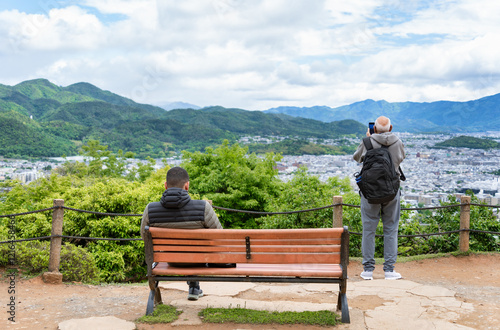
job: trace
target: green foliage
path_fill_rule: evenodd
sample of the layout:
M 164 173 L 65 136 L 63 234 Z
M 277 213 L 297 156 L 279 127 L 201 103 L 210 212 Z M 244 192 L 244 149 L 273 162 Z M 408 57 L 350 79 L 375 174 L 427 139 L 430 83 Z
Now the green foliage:
M 490 139 L 485 139 L 468 136 L 459 136 L 436 144 L 435 147 L 438 148 L 443 148 L 452 147 L 461 148 L 482 149 L 495 149 L 500 148 L 500 143 Z
M 249 151 L 260 154 L 269 152 L 280 153 L 284 155 L 326 155 L 324 154 L 333 155 L 342 155 L 354 153 L 356 146 L 335 146 L 311 143 L 304 140 L 290 139 L 286 139 L 277 143 L 265 144 L 248 144 Z
M 40 179 L 27 185 L 13 184 L 11 191 L 0 196 L 4 202 L 0 204 L 0 214 L 12 214 L 43 209 L 52 205 L 54 199 L 63 199 L 67 207 L 106 213 L 133 214 L 141 214 L 148 203 L 152 201 L 158 200 L 164 190 L 163 184 L 167 168 L 153 173 L 141 183 L 137 181 L 132 182 L 122 178 L 101 177 L 103 178 L 81 177 L 72 175 L 62 176 L 54 174 L 47 178 Z M 146 271 L 144 261 L 144 249 L 142 240 L 121 242 L 115 241 L 96 241 L 78 240 L 72 243 L 87 250 L 93 257 L 96 265 L 100 270 L 99 277 L 101 281 L 113 282 L 135 280 L 144 277 Z M 141 217 L 107 216 L 66 210 L 64 216 L 63 235 L 85 237 L 124 238 L 139 237 Z M 16 217 L 16 238 L 30 238 L 50 235 L 51 231 L 52 212 L 41 212 Z M 0 228 L 0 239 L 7 239 L 8 218 L 2 218 Z
M 135 171 L 131 171 L 127 177 L 131 180 L 136 179 L 140 181 L 140 182 L 144 182 L 154 171 L 154 167 L 156 163 L 156 161 L 152 158 L 148 156 L 147 158 L 147 162 L 145 163 L 139 163 L 137 168 Z
M 47 135 L 38 123 L 28 117 L 21 114 L 15 111 L 0 112 L 0 153 L 6 157 L 12 157 L 19 155 L 34 157 L 53 157 L 60 156 L 64 154 L 73 154 L 77 151 L 75 145 L 70 141 L 57 136 Z
M 50 135 L 58 136 L 65 139 L 70 140 L 74 140 L 81 141 L 86 135 L 90 129 L 90 128 L 78 124 L 70 123 L 63 121 L 52 121 L 40 123 L 41 127 L 42 127 L 44 132 Z
M 272 212 L 283 212 L 310 209 L 324 207 L 332 204 L 333 196 L 343 196 L 343 204 L 360 205 L 360 199 L 358 194 L 354 193 L 347 178 L 340 180 L 335 177 L 329 178 L 327 182 L 321 182 L 318 177 L 308 174 L 306 168 L 299 168 L 292 180 L 281 185 L 280 192 L 277 197 L 270 202 L 267 211 Z M 281 228 L 331 228 L 333 220 L 333 208 L 325 208 L 317 211 L 286 214 L 273 215 L 260 218 L 258 222 L 262 228 L 280 229 Z M 362 225 L 360 213 L 358 208 L 343 206 L 343 225 L 348 226 L 349 230 L 353 232 L 362 232 Z M 361 256 L 361 236 L 350 235 L 350 256 Z
M 326 183 L 320 181 L 317 176 L 308 175 L 306 168 L 302 167 L 295 172 L 293 179 L 286 183 L 280 184 L 280 192 L 277 197 L 272 200 L 268 203 L 268 211 L 273 212 L 282 212 L 309 209 L 331 205 L 333 196 L 344 195 L 346 194 L 355 195 L 352 191 L 348 179 L 340 180 L 337 178 L 329 178 Z M 263 228 L 325 228 L 332 227 L 333 212 L 332 208 L 327 208 L 311 212 L 275 215 L 267 216 L 258 220 Z
M 99 271 L 92 255 L 82 248 L 69 243 L 64 243 L 61 248 L 60 261 L 60 265 L 59 269 L 63 276 L 63 281 L 93 282 L 99 278 Z M 15 243 L 15 255 L 16 265 L 25 273 L 31 275 L 36 275 L 47 270 L 49 262 L 50 250 L 50 242 L 46 241 L 30 241 Z M 9 255 L 8 246 L 4 244 L 0 246 L 0 266 L 6 266 L 8 262 L 7 256 Z
M 460 229 L 460 207 L 453 207 L 437 209 L 432 216 L 420 217 L 417 216 L 400 223 L 399 235 L 409 235 L 453 231 Z M 453 252 L 459 250 L 459 234 L 442 235 L 420 237 L 400 238 L 399 243 L 399 253 L 403 255 L 411 255 Z M 473 230 L 500 232 L 500 222 L 498 222 L 491 209 L 485 207 L 471 206 L 470 215 L 470 229 Z M 470 239 L 469 246 L 472 251 L 500 251 L 500 240 L 493 235 L 485 233 L 470 233 Z M 460 204 L 457 200 L 455 196 L 449 195 L 449 202 L 442 202 L 441 206 L 455 205 Z M 476 196 L 472 196 L 471 203 L 480 204 Z
M 83 145 L 80 153 L 90 159 L 88 166 L 81 162 L 71 162 L 67 161 L 55 171 L 61 175 L 74 175 L 80 178 L 87 176 L 94 177 L 103 177 L 120 178 L 124 176 L 127 163 L 126 159 L 134 158 L 134 154 L 130 152 L 125 153 L 121 150 L 116 154 L 109 150 L 107 145 L 101 145 L 99 141 L 95 140 L 89 140 L 86 145 Z M 137 169 L 131 170 L 126 177 L 131 181 L 138 180 L 143 181 L 150 176 L 154 168 L 156 161 L 149 156 L 146 164 L 140 163 Z
M 227 208 L 246 210 L 259 211 L 267 210 L 269 202 L 277 196 L 280 183 L 277 177 L 277 170 L 273 168 L 281 156 L 273 154 L 266 154 L 264 158 L 260 158 L 253 154 L 247 154 L 247 148 L 243 148 L 236 144 L 230 146 L 227 139 L 223 144 L 215 149 L 207 148 L 205 153 L 197 152 L 193 153 L 184 152 L 182 165 L 190 175 L 190 191 L 213 201 L 214 205 Z M 218 211 L 222 225 L 227 228 L 258 228 L 253 216 L 248 214 L 223 211 Z
M 126 152 L 114 155 L 97 141 L 89 141 L 84 150 L 91 159 L 92 167 L 81 163 L 66 163 L 61 171 L 26 185 L 14 182 L 1 183 L 6 187 L 11 187 L 10 191 L 0 190 L 0 214 L 5 215 L 41 210 L 50 207 L 55 199 L 63 199 L 66 207 L 105 213 L 99 214 L 64 210 L 63 235 L 83 237 L 112 238 L 139 238 L 141 215 L 148 203 L 159 200 L 163 192 L 166 173 L 169 167 L 153 172 L 154 160 L 150 159 L 128 178 L 120 175 Z M 359 196 L 352 191 L 349 181 L 331 178 L 326 182 L 321 182 L 318 177 L 308 174 L 305 168 L 300 168 L 289 182 L 279 181 L 275 167 L 281 156 L 271 153 L 259 157 L 236 144 L 231 145 L 226 141 L 215 149 L 207 148 L 206 152 L 185 152 L 182 165 L 191 176 L 190 192 L 193 198 L 210 198 L 214 205 L 227 208 L 254 211 L 278 212 L 310 209 L 332 205 L 332 196 L 342 195 L 344 204 L 359 205 Z M 143 241 L 98 241 L 82 239 L 66 241 L 68 265 L 65 269 L 66 279 L 87 281 L 97 277 L 102 281 L 113 282 L 140 280 L 146 275 Z M 261 217 L 246 213 L 217 210 L 219 217 L 225 228 L 324 228 L 332 226 L 332 207 L 304 213 L 283 214 Z M 409 211 L 401 212 L 399 235 L 408 235 L 459 230 L 460 207 L 438 209 L 432 213 L 424 212 L 414 214 Z M 405 238 L 399 239 L 399 255 L 410 255 L 456 251 L 458 247 L 458 234 Z M 51 235 L 52 210 L 15 216 L 15 238 L 31 238 Z M 31 272 L 40 271 L 48 262 L 47 248 L 45 243 L 18 244 L 21 260 Z M 500 224 L 496 219 L 491 208 L 471 206 L 471 229 L 477 230 L 499 232 Z M 470 248 L 474 251 L 500 251 L 500 242 L 497 236 L 485 233 L 471 233 Z M 362 233 L 362 227 L 359 207 L 343 206 L 343 224 L 348 226 L 351 232 Z M 350 257 L 361 257 L 361 236 L 352 234 L 350 238 Z M 11 219 L 0 217 L 0 240 L 7 240 Z M 376 257 L 383 257 L 383 239 L 376 238 Z M 0 263 L 6 264 L 7 253 L 0 253 Z M 450 196 L 450 201 L 442 206 L 457 204 L 456 197 Z M 137 214 L 137 216 L 115 216 L 106 214 Z M 382 223 L 377 227 L 377 234 L 382 234 Z M 8 245 L 0 245 L 0 250 L 4 252 Z M 478 203 L 478 199 L 472 195 L 472 203 Z M 86 252 L 88 257 L 78 257 Z M 94 273 L 94 266 L 100 269 Z
M 205 323 L 229 323 L 227 322 L 243 324 L 302 324 L 309 325 L 334 326 L 340 323 L 338 315 L 330 311 L 325 310 L 321 311 L 315 311 L 293 312 L 288 311 L 282 312 L 276 312 L 262 311 L 240 308 L 206 308 L 199 313 Z

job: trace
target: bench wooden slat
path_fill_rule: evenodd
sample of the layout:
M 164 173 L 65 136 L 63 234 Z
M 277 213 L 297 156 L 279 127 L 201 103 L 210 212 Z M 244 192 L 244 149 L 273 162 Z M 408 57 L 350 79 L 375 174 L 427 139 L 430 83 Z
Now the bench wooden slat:
M 251 245 L 251 249 L 252 253 L 267 252 L 272 252 L 281 253 L 285 252 L 290 253 L 301 253 L 309 252 L 307 253 L 328 252 L 340 252 L 340 245 L 333 246 L 329 245 L 309 245 L 305 246 L 301 245 L 289 245 L 285 246 L 273 245 Z M 173 252 L 210 252 L 214 253 L 219 252 L 246 252 L 246 247 L 243 245 L 233 246 L 235 245 L 219 246 L 205 246 L 167 245 L 154 245 L 154 252 L 164 253 Z
M 289 238 L 285 240 L 281 239 L 256 239 L 252 237 L 252 245 L 311 245 L 318 244 L 316 245 L 326 244 L 341 245 L 341 238 L 315 238 L 311 239 L 293 238 Z M 189 246 L 196 245 L 245 245 L 245 239 L 205 239 L 198 237 L 198 239 L 166 239 L 156 238 L 152 240 L 153 244 L 176 245 L 185 245 Z
M 188 263 L 273 263 L 277 264 L 298 263 L 308 264 L 313 263 L 340 263 L 340 253 L 319 253 L 315 254 L 307 253 L 298 253 L 294 254 L 290 253 L 284 253 L 280 254 L 274 253 L 252 253 L 250 259 L 247 259 L 245 253 L 194 253 L 190 254 L 182 253 L 154 253 L 154 262 Z
M 255 239 L 271 239 L 309 238 L 334 237 L 340 238 L 344 228 L 325 228 L 303 229 L 233 229 L 229 230 L 219 229 L 197 229 L 195 230 L 171 229 L 156 227 L 150 227 L 149 230 L 153 238 L 160 237 L 165 237 L 162 233 L 168 232 L 168 238 L 184 238 L 199 239 L 207 236 L 213 239 L 225 238 L 226 239 L 244 239 L 247 235 Z
M 263 264 L 238 264 L 236 268 L 221 268 L 199 267 L 180 268 L 171 266 L 163 262 L 156 267 L 152 271 L 154 275 L 213 275 L 228 276 L 232 275 L 239 276 L 282 276 L 321 277 L 342 277 L 342 269 L 340 265 L 334 264 L 308 265 L 307 270 L 300 264 L 273 265 Z

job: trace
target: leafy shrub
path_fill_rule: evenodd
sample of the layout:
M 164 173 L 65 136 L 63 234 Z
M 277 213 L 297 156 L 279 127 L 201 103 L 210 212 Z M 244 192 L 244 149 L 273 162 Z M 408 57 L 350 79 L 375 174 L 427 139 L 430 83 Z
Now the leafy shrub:
M 190 195 L 194 198 L 207 198 L 213 200 L 214 205 L 236 209 L 273 212 L 301 210 L 331 205 L 333 196 L 342 195 L 344 204 L 360 205 L 359 196 L 353 192 L 347 179 L 330 178 L 327 182 L 321 182 L 318 177 L 308 174 L 305 169 L 300 169 L 288 183 L 281 182 L 274 167 L 280 155 L 268 154 L 261 158 L 236 144 L 231 147 L 227 141 L 216 149 L 208 148 L 205 153 L 185 153 L 183 163 L 191 177 Z M 64 175 L 53 174 L 26 185 L 13 182 L 5 184 L 12 188 L 9 192 L 0 191 L 0 214 L 5 215 L 33 211 L 48 208 L 53 205 L 53 199 L 63 199 L 66 207 L 106 213 L 137 214 L 139 216 L 114 216 L 64 210 L 63 235 L 84 237 L 125 238 L 139 237 L 141 216 L 148 202 L 158 201 L 164 190 L 163 183 L 169 166 L 151 173 L 147 164 L 139 182 L 111 176 L 93 177 L 78 174 L 79 168 L 73 168 Z M 112 282 L 141 280 L 146 276 L 143 241 L 102 241 L 78 240 L 64 245 L 61 260 L 61 271 L 67 280 L 86 281 L 98 278 L 102 281 Z M 221 221 L 226 228 L 323 228 L 332 226 L 332 207 L 312 212 L 259 217 L 249 214 L 217 210 Z M 460 207 L 437 209 L 432 213 L 411 215 L 408 211 L 402 212 L 399 230 L 400 235 L 405 235 L 459 230 Z M 454 251 L 458 250 L 458 234 L 399 239 L 399 255 L 411 255 Z M 15 216 L 15 238 L 49 236 L 51 232 L 52 210 Z M 32 242 L 28 243 L 16 243 L 18 262 L 30 273 L 42 272 L 48 265 L 48 242 Z M 490 208 L 471 206 L 471 229 L 500 232 L 500 225 Z M 497 236 L 481 233 L 471 233 L 470 248 L 474 251 L 500 251 L 500 243 Z M 343 206 L 343 224 L 348 226 L 351 232 L 362 233 L 362 226 L 359 208 Z M 350 238 L 350 257 L 361 257 L 361 236 L 352 234 Z M 0 241 L 9 238 L 10 218 L 0 218 Z M 8 244 L 0 244 L 0 265 L 7 265 L 9 251 Z M 375 256 L 383 257 L 383 238 L 377 238 Z M 441 205 L 458 204 L 455 197 L 450 196 L 450 202 Z M 377 227 L 377 234 L 382 234 L 382 223 Z M 472 203 L 478 203 L 477 198 L 473 196 Z
M 99 271 L 92 255 L 82 248 L 69 243 L 64 243 L 61 248 L 60 261 L 60 265 L 59 269 L 63 276 L 63 281 L 91 282 L 98 279 Z M 16 265 L 26 273 L 32 275 L 38 274 L 48 269 L 50 253 L 50 242 L 46 241 L 31 241 L 16 243 L 15 254 Z M 6 266 L 9 261 L 7 258 L 9 247 L 5 244 L 1 244 L 0 249 L 1 254 L 0 261 L 0 266 Z
M 417 216 L 400 223 L 399 235 L 410 235 L 441 232 L 455 231 L 460 229 L 460 206 L 437 209 L 432 215 L 423 218 Z M 459 249 L 459 233 L 453 233 L 452 234 L 418 237 L 401 238 L 399 241 L 399 253 L 408 256 L 422 254 L 454 252 Z M 476 230 L 500 232 L 500 224 L 493 213 L 492 209 L 485 207 L 471 206 L 470 213 L 470 230 Z M 500 240 L 494 235 L 486 233 L 470 233 L 470 239 L 469 246 L 472 251 L 500 251 Z M 448 206 L 460 204 L 456 197 L 452 195 L 448 196 L 449 202 L 441 202 L 441 206 Z M 480 200 L 472 194 L 471 199 L 471 203 L 478 204 Z
M 99 270 L 94 259 L 93 255 L 87 252 L 84 248 L 67 243 L 61 247 L 60 271 L 63 275 L 63 279 L 66 281 L 89 282 L 96 281 L 99 277 Z

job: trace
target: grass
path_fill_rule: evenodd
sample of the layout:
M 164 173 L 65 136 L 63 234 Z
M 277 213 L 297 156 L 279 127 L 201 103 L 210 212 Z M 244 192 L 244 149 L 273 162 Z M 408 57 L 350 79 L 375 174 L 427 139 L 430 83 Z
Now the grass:
M 170 323 L 178 319 L 178 317 L 182 312 L 177 310 L 174 306 L 166 305 L 162 304 L 157 306 L 152 314 L 143 316 L 138 319 L 137 318 L 137 322 L 142 323 L 148 323 L 152 324 L 161 323 Z
M 203 320 L 203 322 L 210 323 L 228 323 L 251 324 L 300 324 L 309 325 L 334 326 L 340 323 L 338 315 L 330 311 L 325 310 L 321 311 L 315 311 L 293 312 L 288 311 L 284 312 L 275 312 L 261 311 L 242 308 L 206 308 L 199 313 Z
M 340 323 L 340 318 L 338 314 L 327 310 L 319 311 L 289 312 L 291 311 L 281 312 L 275 312 L 261 311 L 243 308 L 212 308 L 208 307 L 200 311 L 199 315 L 205 323 L 226 323 L 249 324 L 297 324 L 327 326 L 334 326 Z M 178 311 L 175 307 L 168 305 L 158 305 L 152 315 L 140 317 L 136 322 L 153 324 L 160 323 L 170 323 L 176 320 L 182 312 Z

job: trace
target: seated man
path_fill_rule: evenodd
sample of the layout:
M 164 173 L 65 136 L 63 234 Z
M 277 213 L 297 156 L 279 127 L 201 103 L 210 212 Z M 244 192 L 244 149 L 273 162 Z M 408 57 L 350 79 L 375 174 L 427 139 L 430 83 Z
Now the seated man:
M 199 200 L 192 200 L 188 194 L 189 186 L 189 176 L 186 170 L 180 167 L 173 167 L 167 172 L 165 186 L 165 190 L 159 202 L 153 202 L 148 204 L 143 213 L 141 225 L 141 236 L 144 237 L 145 226 L 170 228 L 199 229 L 205 228 L 222 229 L 220 222 L 211 205 L 207 201 Z M 203 291 L 200 289 L 199 282 L 188 282 L 189 286 L 188 300 L 196 300 L 203 295 Z M 187 267 L 200 266 L 200 264 L 171 264 L 172 266 L 181 267 Z

